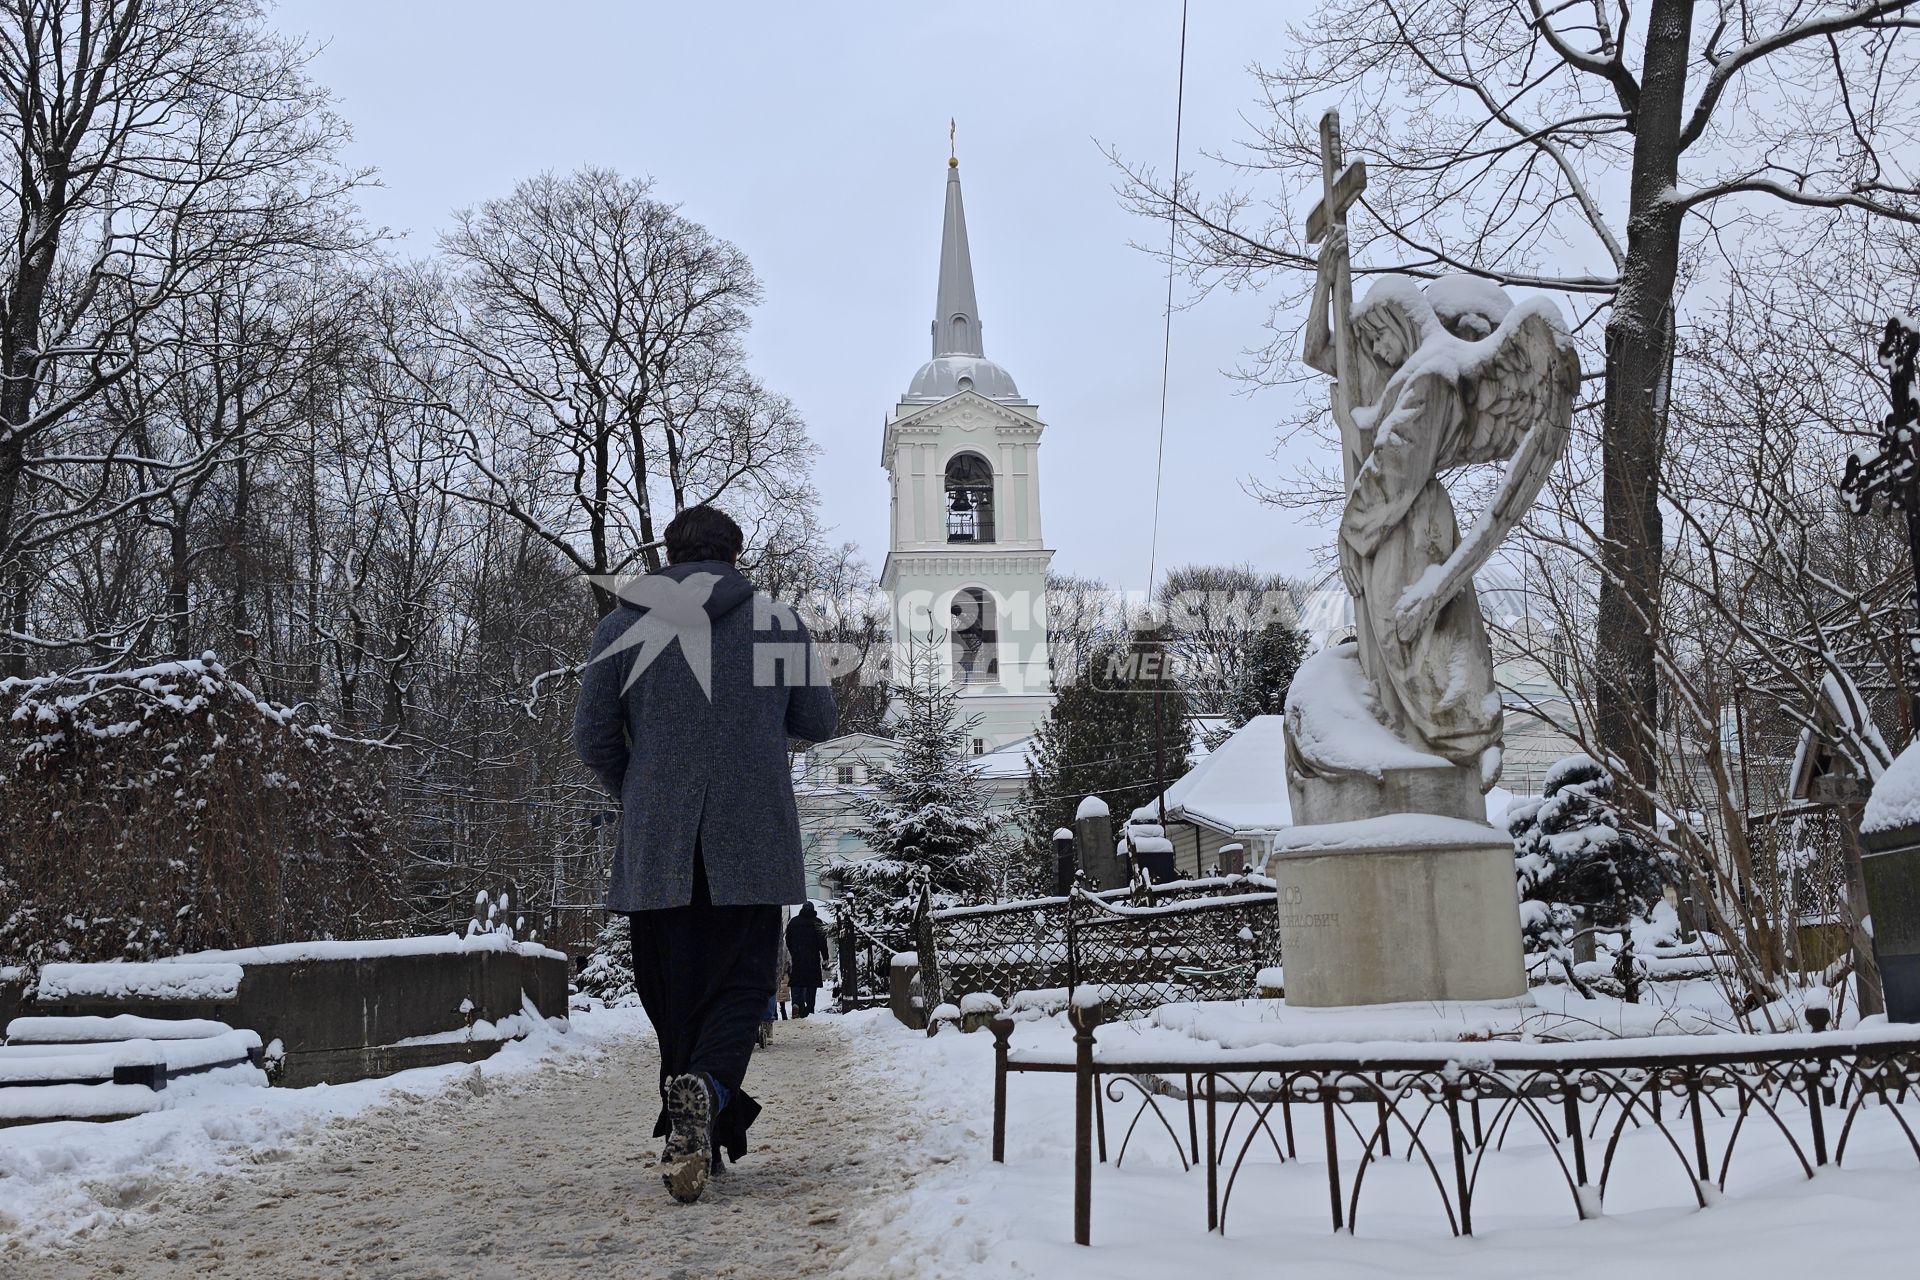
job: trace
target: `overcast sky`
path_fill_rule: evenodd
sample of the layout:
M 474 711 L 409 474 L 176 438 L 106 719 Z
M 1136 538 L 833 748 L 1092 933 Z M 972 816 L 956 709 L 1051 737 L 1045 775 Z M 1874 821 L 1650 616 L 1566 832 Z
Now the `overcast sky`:
M 748 253 L 766 289 L 748 344 L 757 373 L 798 403 L 820 448 L 815 470 L 826 520 L 878 565 L 886 552 L 887 488 L 879 462 L 882 422 L 928 351 L 950 115 L 955 118 L 986 353 L 1007 368 L 1049 424 L 1042 451 L 1043 514 L 1056 568 L 1138 588 L 1147 577 L 1159 387 L 1164 268 L 1128 244 L 1165 233 L 1120 209 L 1100 143 L 1169 167 L 1180 17 L 1177 0 L 1144 3 L 974 0 L 967 4 L 624 3 L 617 0 L 284 0 L 274 21 L 325 46 L 314 68 L 356 133 L 349 160 L 378 168 L 383 186 L 362 196 L 367 215 L 426 253 L 450 210 L 499 195 L 533 173 L 596 165 L 655 179 L 657 193 Z M 1175 315 L 1159 563 L 1243 561 L 1290 573 L 1306 573 L 1328 533 L 1254 501 L 1242 484 L 1284 466 L 1269 457 L 1284 392 L 1248 396 L 1225 372 L 1260 335 L 1261 300 L 1218 295 Z M 1188 27 L 1186 137 L 1188 159 L 1241 138 L 1253 87 L 1245 64 L 1274 55 L 1300 2 L 1196 4 Z

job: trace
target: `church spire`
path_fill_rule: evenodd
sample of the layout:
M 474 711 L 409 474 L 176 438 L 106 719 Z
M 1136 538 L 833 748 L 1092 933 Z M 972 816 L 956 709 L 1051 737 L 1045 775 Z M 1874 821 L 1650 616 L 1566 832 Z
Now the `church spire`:
M 932 353 L 935 358 L 952 355 L 983 356 L 979 320 L 956 156 L 950 152 L 946 189 L 944 220 L 935 316 L 932 327 Z

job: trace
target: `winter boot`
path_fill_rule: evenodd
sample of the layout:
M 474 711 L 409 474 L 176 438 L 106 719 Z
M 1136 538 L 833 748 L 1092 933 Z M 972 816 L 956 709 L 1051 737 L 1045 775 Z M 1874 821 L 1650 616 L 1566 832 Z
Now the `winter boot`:
M 661 1166 L 664 1184 L 675 1199 L 683 1203 L 692 1203 L 699 1200 L 709 1179 L 714 1107 L 714 1099 L 708 1082 L 702 1074 L 682 1074 L 669 1079 L 665 1088 L 665 1100 L 670 1126 Z

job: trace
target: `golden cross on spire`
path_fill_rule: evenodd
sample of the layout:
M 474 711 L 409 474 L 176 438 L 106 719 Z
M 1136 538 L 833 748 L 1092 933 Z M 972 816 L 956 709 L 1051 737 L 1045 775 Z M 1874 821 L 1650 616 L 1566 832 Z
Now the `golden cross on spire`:
M 950 143 L 950 149 L 949 166 L 957 168 L 957 151 L 955 142 L 957 127 L 955 119 L 950 117 L 949 139 Z

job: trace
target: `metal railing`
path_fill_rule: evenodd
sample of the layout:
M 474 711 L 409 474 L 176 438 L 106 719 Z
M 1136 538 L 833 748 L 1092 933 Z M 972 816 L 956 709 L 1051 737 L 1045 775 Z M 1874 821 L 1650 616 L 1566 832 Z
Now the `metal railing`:
M 1920 1160 L 1920 1028 L 1896 1025 L 1845 1033 L 1676 1037 L 1546 1044 L 1483 1042 L 1398 1045 L 1381 1057 L 1355 1058 L 1352 1045 L 1183 1056 L 1099 1053 L 1095 1033 L 1107 1013 L 1097 1005 L 1075 1004 L 1072 1055 L 1015 1052 L 1009 1048 L 1012 1020 L 994 1020 L 996 1069 L 992 1156 L 1005 1161 L 1007 1078 L 1027 1071 L 1075 1076 L 1075 1241 L 1089 1244 L 1093 1163 L 1108 1161 L 1106 1105 L 1138 1097 L 1113 1162 L 1118 1169 L 1138 1132 L 1165 1138 L 1186 1170 L 1204 1168 L 1207 1230 L 1224 1233 L 1234 1189 L 1251 1164 L 1319 1161 L 1324 1167 L 1332 1228 L 1354 1232 L 1369 1171 L 1396 1156 L 1424 1171 L 1454 1235 L 1471 1234 L 1482 1171 L 1510 1147 L 1549 1152 L 1577 1219 L 1598 1217 L 1622 1167 L 1617 1158 L 1629 1134 L 1679 1168 L 1692 1202 L 1704 1209 L 1725 1188 L 1735 1152 L 1784 1146 L 1805 1176 L 1843 1161 L 1864 1117 L 1900 1138 Z
M 1058 990 L 1069 996 L 1085 984 L 1099 987 L 1111 1010 L 1136 1011 L 1177 1000 L 1230 999 L 1253 995 L 1258 971 L 1279 964 L 1278 913 L 1270 881 L 1230 875 L 1095 893 L 1077 885 L 1068 895 L 1013 903 L 922 911 L 916 930 L 922 978 L 931 1004 L 982 991 L 1008 1001 L 1023 992 Z

